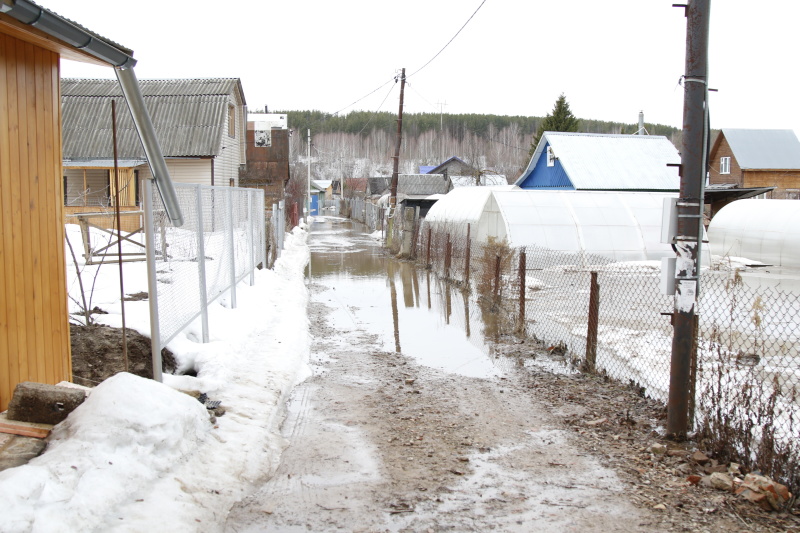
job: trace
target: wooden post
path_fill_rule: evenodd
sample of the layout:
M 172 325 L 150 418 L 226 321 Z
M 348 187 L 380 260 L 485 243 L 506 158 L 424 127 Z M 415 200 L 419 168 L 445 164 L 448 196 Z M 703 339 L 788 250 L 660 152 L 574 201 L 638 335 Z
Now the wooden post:
M 499 288 L 500 283 L 500 279 L 501 259 L 499 255 L 496 255 L 495 268 L 495 276 L 494 293 L 494 297 L 496 301 L 500 293 Z
M 526 289 L 526 252 L 521 249 L 519 260 L 519 322 L 518 326 L 520 333 L 525 333 L 525 307 L 526 303 L 525 299 Z
M 591 272 L 590 296 L 587 332 L 586 357 L 585 370 L 591 373 L 596 373 L 596 357 L 597 339 L 599 316 L 599 287 L 597 279 L 597 272 Z
M 427 244 L 426 263 L 426 268 L 430 268 L 431 267 L 430 256 L 431 248 L 432 234 L 432 230 L 430 226 L 428 228 Z
M 467 235 L 465 265 L 465 287 L 469 290 L 470 278 L 470 265 L 471 243 L 471 224 L 467 224 Z
M 84 251 L 84 256 L 86 264 L 92 264 L 92 255 L 90 237 L 90 232 L 88 220 L 85 216 L 78 215 L 78 219 L 81 230 L 81 233 Z
M 451 245 L 450 235 L 451 234 L 447 233 L 446 238 L 445 261 L 444 268 L 445 274 L 445 278 L 449 279 L 450 275 L 451 255 L 452 250 Z

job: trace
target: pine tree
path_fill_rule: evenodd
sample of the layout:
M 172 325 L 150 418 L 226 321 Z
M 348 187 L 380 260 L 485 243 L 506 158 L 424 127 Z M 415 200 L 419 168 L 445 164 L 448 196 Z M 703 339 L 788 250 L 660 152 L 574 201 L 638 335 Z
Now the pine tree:
M 542 136 L 546 131 L 569 132 L 578 132 L 579 120 L 572 113 L 563 92 L 558 98 L 551 113 L 540 122 L 538 130 L 533 139 L 529 152 L 529 156 L 533 155 Z

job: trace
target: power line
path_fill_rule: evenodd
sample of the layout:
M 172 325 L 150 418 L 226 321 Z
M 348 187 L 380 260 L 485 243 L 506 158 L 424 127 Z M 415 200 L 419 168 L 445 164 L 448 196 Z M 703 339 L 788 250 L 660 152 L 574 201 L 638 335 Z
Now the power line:
M 445 45 L 442 49 L 438 52 L 427 62 L 421 67 L 411 74 L 406 77 L 409 78 L 422 70 L 426 67 L 444 51 L 460 33 L 478 12 L 487 0 L 483 0 L 478 7 L 464 24 L 456 33 Z
M 388 84 L 396 81 L 394 76 L 389 80 L 367 94 L 341 109 L 332 114 L 337 115 L 346 109 L 351 107 L 362 100 L 370 96 L 384 87 Z

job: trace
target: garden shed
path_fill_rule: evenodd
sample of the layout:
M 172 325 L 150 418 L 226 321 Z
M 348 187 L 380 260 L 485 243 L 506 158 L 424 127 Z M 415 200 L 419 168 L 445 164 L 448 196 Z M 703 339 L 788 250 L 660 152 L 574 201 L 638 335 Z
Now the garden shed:
M 800 268 L 800 201 L 788 199 L 749 199 L 732 202 L 721 209 L 711 221 L 708 231 L 711 253 L 725 257 L 739 257 L 774 266 L 793 268 Z
M 671 245 L 660 243 L 663 198 L 676 197 L 676 193 L 642 192 L 524 190 L 511 186 L 507 187 L 459 188 L 448 194 L 433 206 L 425 220 L 435 228 L 449 228 L 453 231 L 465 231 L 466 224 L 471 224 L 471 235 L 479 242 L 485 242 L 491 237 L 507 241 L 511 247 L 536 246 L 563 252 L 583 252 L 600 255 L 618 261 L 656 260 L 674 255 Z

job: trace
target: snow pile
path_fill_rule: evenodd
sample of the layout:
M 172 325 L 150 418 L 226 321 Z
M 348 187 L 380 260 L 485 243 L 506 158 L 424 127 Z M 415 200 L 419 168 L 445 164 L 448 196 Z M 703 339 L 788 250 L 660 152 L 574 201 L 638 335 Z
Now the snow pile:
M 292 387 L 310 373 L 307 363 L 310 346 L 306 309 L 308 298 L 303 272 L 309 258 L 305 232 L 297 228 L 287 239 L 285 249 L 273 270 L 257 271 L 255 286 L 237 285 L 237 309 L 228 308 L 223 298 L 210 307 L 211 340 L 206 344 L 195 342 L 200 326 L 195 323 L 168 345 L 182 366 L 195 368 L 198 377 L 164 375 L 164 384 L 121 373 L 97 386 L 84 404 L 53 430 L 46 453 L 24 466 L 0 472 L 0 501 L 5 502 L 0 517 L 0 531 L 192 531 L 220 529 L 231 506 L 251 490 L 254 482 L 272 473 L 284 445 L 279 429 L 285 400 Z M 175 389 L 206 392 L 211 400 L 220 400 L 228 412 L 213 422 L 204 406 L 194 398 Z M 142 326 L 146 306 L 126 306 L 126 318 Z M 111 302 L 103 321 L 115 325 L 119 302 Z M 118 276 L 116 265 L 100 269 L 99 278 Z

